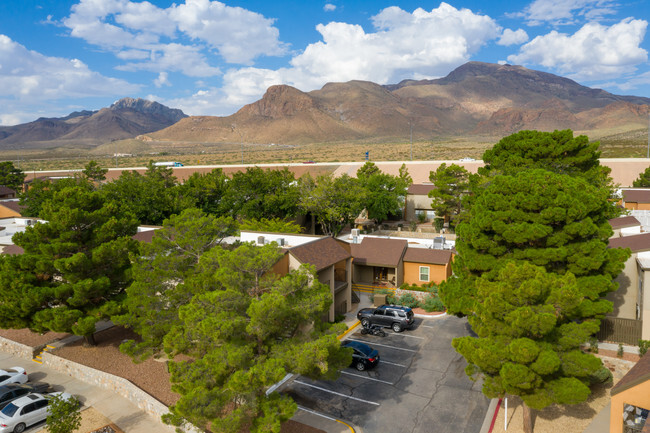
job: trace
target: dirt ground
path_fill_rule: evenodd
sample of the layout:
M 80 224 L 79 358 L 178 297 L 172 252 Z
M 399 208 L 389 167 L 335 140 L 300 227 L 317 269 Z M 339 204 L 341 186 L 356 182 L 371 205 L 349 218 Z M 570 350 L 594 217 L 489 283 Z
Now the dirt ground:
M 0 336 L 32 347 L 37 347 L 62 339 L 70 335 L 71 334 L 62 333 L 48 332 L 44 334 L 40 334 L 33 332 L 28 329 L 0 329 Z
M 597 385 L 592 388 L 592 394 L 586 402 L 577 405 L 557 406 L 551 406 L 539 411 L 533 411 L 535 433 L 580 432 L 584 431 L 594 418 L 608 403 L 610 399 L 610 390 L 632 367 L 636 363 L 628 360 L 605 356 L 601 350 L 598 355 L 603 361 L 605 366 L 613 372 L 613 382 L 606 385 Z M 515 396 L 508 396 L 508 416 L 507 433 L 523 433 L 522 404 L 521 400 Z M 493 433 L 504 432 L 504 422 L 505 410 L 503 402 L 496 418 Z
M 90 433 L 102 428 L 110 425 L 114 433 L 125 433 L 112 423 L 111 420 L 92 407 L 84 409 L 81 413 L 81 424 L 79 429 L 73 431 L 72 433 Z M 47 428 L 43 427 L 34 433 L 47 433 Z

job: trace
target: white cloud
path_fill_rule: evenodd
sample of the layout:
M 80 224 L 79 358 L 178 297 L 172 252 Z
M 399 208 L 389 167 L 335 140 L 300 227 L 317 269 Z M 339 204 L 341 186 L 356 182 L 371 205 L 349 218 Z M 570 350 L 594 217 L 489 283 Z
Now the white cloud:
M 336 10 L 336 5 L 329 3 L 328 3 L 324 5 L 323 10 L 327 12 Z
M 537 37 L 521 47 L 519 53 L 508 57 L 509 62 L 520 64 L 535 64 L 554 69 L 575 79 L 582 80 L 604 79 L 610 77 L 616 77 L 634 70 L 635 65 L 647 61 L 648 52 L 639 46 L 643 40 L 647 26 L 647 21 L 628 18 L 618 23 L 608 27 L 597 23 L 587 23 L 573 35 L 553 31 L 545 35 Z
M 163 86 L 171 86 L 171 84 L 169 81 L 167 72 L 160 72 L 158 76 L 154 81 L 154 85 L 158 88 L 162 87 Z
M 628 92 L 638 88 L 639 87 L 647 85 L 650 85 L 650 71 L 638 75 L 631 78 L 626 78 L 623 82 L 618 81 L 614 81 L 596 84 L 595 83 L 594 87 L 599 88 L 617 88 L 624 92 Z
M 80 60 L 45 56 L 37 52 L 28 50 L 5 35 L 0 34 L 0 87 L 2 91 L 0 98 L 0 105 L 5 113 L 13 112 L 12 116 L 4 113 L 0 123 L 5 124 L 13 123 L 17 120 L 33 120 L 34 112 L 27 114 L 26 106 L 67 98 L 80 98 L 110 96 L 118 96 L 116 92 L 121 94 L 138 92 L 141 87 L 123 80 L 107 77 L 91 70 Z
M 147 57 L 158 58 L 158 53 L 186 53 L 178 60 L 182 62 L 189 52 L 193 52 L 191 65 L 196 72 L 188 74 L 188 68 L 180 67 L 174 68 L 192 76 L 206 76 L 218 74 L 220 70 L 209 66 L 205 53 L 209 49 L 214 49 L 229 63 L 249 64 L 257 57 L 283 55 L 287 47 L 279 41 L 279 31 L 273 25 L 273 20 L 239 7 L 230 7 L 218 1 L 200 0 L 187 0 L 182 4 L 173 4 L 164 10 L 148 2 L 135 2 L 127 0 L 83 0 L 73 6 L 71 15 L 63 20 L 63 24 L 70 29 L 71 35 L 113 52 L 122 60 L 142 60 Z M 152 61 L 123 66 L 125 70 L 145 69 L 159 72 L 173 63 Z M 193 40 L 193 45 L 183 45 L 186 39 Z M 150 55 L 144 56 L 143 51 Z
M 132 62 L 118 67 L 115 69 L 126 71 L 133 71 L 144 70 L 153 72 L 164 71 L 173 71 L 182 72 L 184 75 L 194 77 L 207 77 L 221 74 L 220 68 L 211 67 L 205 60 L 198 47 L 173 43 L 168 44 L 159 46 L 157 49 L 153 49 L 148 53 L 148 57 L 139 62 Z
M 616 4 L 610 0 L 534 0 L 523 12 L 510 15 L 525 18 L 529 25 L 539 25 L 545 22 L 549 22 L 556 25 L 571 24 L 576 23 L 578 19 L 597 20 L 607 15 L 615 14 Z
M 505 29 L 497 42 L 498 45 L 508 46 L 513 45 L 518 45 L 527 42 L 529 39 L 528 35 L 523 29 L 519 29 L 515 31 L 510 29 Z
M 291 68 L 280 71 L 285 81 L 302 89 L 311 89 L 330 81 L 367 80 L 379 83 L 397 82 L 418 74 L 430 77 L 445 74 L 452 68 L 464 63 L 487 42 L 498 37 L 501 28 L 490 17 L 476 14 L 467 9 L 457 9 L 447 3 L 441 3 L 439 7 L 428 12 L 420 8 L 410 13 L 396 7 L 386 8 L 372 18 L 376 32 L 365 32 L 361 26 L 337 22 L 317 25 L 317 30 L 322 36 L 322 41 L 311 44 L 301 53 L 291 60 Z

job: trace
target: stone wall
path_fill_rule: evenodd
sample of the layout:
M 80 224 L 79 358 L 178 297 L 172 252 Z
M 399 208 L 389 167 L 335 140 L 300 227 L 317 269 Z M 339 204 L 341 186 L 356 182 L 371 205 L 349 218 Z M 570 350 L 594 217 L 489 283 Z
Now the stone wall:
M 14 355 L 27 360 L 32 360 L 34 355 L 34 350 L 32 347 L 10 340 L 0 336 L 0 351 Z

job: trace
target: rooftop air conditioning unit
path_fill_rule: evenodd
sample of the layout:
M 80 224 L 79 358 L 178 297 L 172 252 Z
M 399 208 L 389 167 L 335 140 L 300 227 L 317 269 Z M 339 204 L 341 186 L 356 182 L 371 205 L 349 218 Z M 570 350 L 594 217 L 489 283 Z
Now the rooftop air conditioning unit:
M 263 237 L 265 236 L 258 236 L 257 240 L 257 244 L 260 245 L 264 245 L 265 238 Z
M 357 237 L 360 235 L 360 230 L 358 229 L 352 229 L 351 232 L 352 237 L 358 236 Z
M 28 219 L 27 221 L 26 219 L 26 226 L 31 226 L 33 224 L 33 220 Z
M 445 244 L 445 238 L 442 236 L 438 236 L 440 237 L 435 237 L 433 241 L 433 248 L 436 249 L 443 249 Z
M 283 238 L 279 238 L 278 237 L 277 242 L 279 246 L 284 246 L 285 244 L 285 239 Z

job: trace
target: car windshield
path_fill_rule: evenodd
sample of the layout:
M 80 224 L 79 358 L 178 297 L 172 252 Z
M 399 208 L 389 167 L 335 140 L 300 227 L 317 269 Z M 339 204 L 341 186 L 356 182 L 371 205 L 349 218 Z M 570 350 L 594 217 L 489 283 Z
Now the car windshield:
M 2 409 L 1 413 L 8 417 L 13 417 L 13 416 L 16 412 L 18 409 L 18 407 L 12 403 L 10 403 Z

